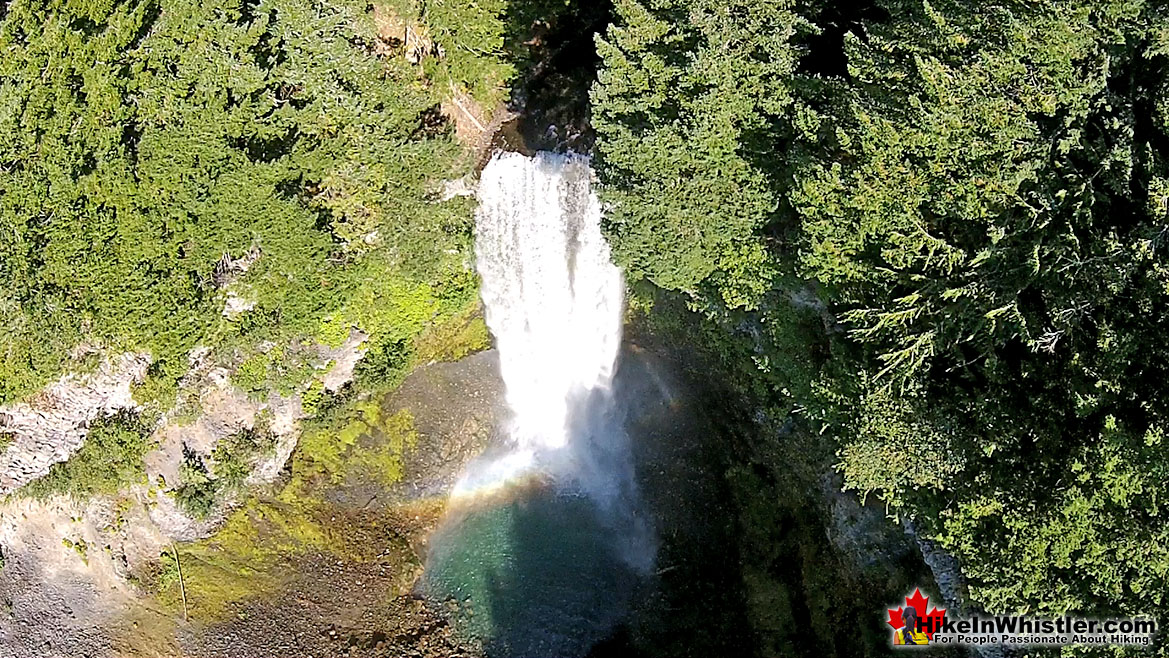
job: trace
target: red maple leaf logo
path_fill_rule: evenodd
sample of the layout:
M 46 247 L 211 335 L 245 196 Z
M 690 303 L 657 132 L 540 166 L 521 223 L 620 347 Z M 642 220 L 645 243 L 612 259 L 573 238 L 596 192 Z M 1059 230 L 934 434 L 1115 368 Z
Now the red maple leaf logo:
M 920 589 L 915 589 L 913 595 L 905 599 L 906 605 L 913 608 L 920 623 L 919 629 L 925 633 L 932 642 L 935 632 L 941 628 L 941 624 L 945 617 L 946 610 L 937 607 L 933 608 L 927 613 L 927 608 L 929 599 L 921 594 Z M 889 617 L 887 622 L 892 628 L 897 629 L 904 627 L 903 612 L 905 607 L 900 607 L 896 609 L 888 609 Z

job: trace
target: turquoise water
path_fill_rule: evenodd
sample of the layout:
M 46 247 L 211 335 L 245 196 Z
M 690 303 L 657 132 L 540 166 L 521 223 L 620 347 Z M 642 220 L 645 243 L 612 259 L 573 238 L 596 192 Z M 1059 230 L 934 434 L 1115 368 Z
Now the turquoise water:
M 628 545 L 623 530 L 584 495 L 527 487 L 520 496 L 495 495 L 491 501 L 480 501 L 450 513 L 444 525 L 432 539 L 424 584 L 430 601 L 456 601 L 455 629 L 482 642 L 489 656 L 584 656 L 596 644 L 609 636 L 630 613 L 634 597 L 646 578 L 622 552 Z

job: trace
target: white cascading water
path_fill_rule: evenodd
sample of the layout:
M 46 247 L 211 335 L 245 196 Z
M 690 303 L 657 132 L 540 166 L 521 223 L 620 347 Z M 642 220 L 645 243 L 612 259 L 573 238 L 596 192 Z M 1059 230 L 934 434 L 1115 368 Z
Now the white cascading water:
M 467 472 L 455 488 L 455 495 L 500 485 L 530 472 L 555 470 L 550 463 L 559 459 L 580 459 L 583 450 L 573 444 L 576 423 L 595 392 L 609 389 L 621 341 L 623 288 L 621 272 L 610 262 L 610 251 L 600 231 L 601 207 L 591 188 L 591 172 L 587 158 L 581 155 L 500 153 L 492 158 L 480 175 L 476 224 L 476 256 L 488 326 L 496 339 L 507 402 L 512 413 L 509 432 L 513 447 L 507 455 Z
M 434 601 L 460 601 L 454 621 L 458 631 L 478 640 L 492 656 L 585 656 L 629 615 L 641 583 L 655 572 L 656 540 L 636 483 L 635 448 L 626 429 L 637 401 L 636 367 L 615 377 L 622 330 L 623 281 L 600 231 L 601 207 L 592 191 L 588 158 L 578 155 L 501 153 L 481 171 L 476 219 L 476 258 L 487 322 L 495 338 L 509 416 L 487 453 L 471 463 L 456 484 L 443 521 L 430 541 L 422 591 Z

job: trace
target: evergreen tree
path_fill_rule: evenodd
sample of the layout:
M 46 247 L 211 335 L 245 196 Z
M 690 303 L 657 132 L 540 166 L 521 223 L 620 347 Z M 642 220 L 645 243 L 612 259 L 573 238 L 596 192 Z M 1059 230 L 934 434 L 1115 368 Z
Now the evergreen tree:
M 20 0 L 6 5 L 0 36 L 0 297 L 5 331 L 0 339 L 0 402 L 28 394 L 62 372 L 71 349 L 82 341 L 111 349 L 146 349 L 154 355 L 156 376 L 173 382 L 186 368 L 186 354 L 194 345 L 314 333 L 323 318 L 344 308 L 371 268 L 422 281 L 442 281 L 470 240 L 467 204 L 459 200 L 441 204 L 429 199 L 436 182 L 463 173 L 467 164 L 450 131 L 434 120 L 438 98 L 414 66 L 375 47 L 377 35 L 364 3 L 305 0 L 140 0 L 128 2 L 75 2 Z M 236 321 L 221 318 L 224 282 L 235 278 L 256 304 Z M 230 263 L 254 260 L 246 272 Z
M 1163 243 L 1168 210 L 1166 13 L 1159 5 L 1132 0 L 980 3 L 883 0 L 857 10 L 842 3 L 794 2 L 619 1 L 619 19 L 600 45 L 605 64 L 594 92 L 600 172 L 612 210 L 608 230 L 617 257 L 634 275 L 682 292 L 732 337 L 747 334 L 745 355 L 763 370 L 771 399 L 802 410 L 803 426 L 838 447 L 847 487 L 877 494 L 960 557 L 975 599 L 995 610 L 1109 614 L 1165 611 L 1169 586 L 1169 529 L 1163 518 L 1169 457 L 1164 441 L 1169 354 L 1164 343 L 1169 266 Z

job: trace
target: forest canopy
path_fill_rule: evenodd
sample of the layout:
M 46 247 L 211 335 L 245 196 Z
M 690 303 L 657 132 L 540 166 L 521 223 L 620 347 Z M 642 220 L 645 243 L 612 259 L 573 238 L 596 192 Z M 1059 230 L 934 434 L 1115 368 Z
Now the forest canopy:
M 164 389 L 184 372 L 188 352 L 197 345 L 246 344 L 287 336 L 327 334 L 348 322 L 371 296 L 394 321 L 417 312 L 392 308 L 404 288 L 424 290 L 414 301 L 426 305 L 427 296 L 474 293 L 463 259 L 470 235 L 469 204 L 460 198 L 438 204 L 434 185 L 463 174 L 470 164 L 438 107 L 453 79 L 435 85 L 380 36 L 366 3 L 305 0 L 159 0 L 62 2 L 7 2 L 0 25 L 0 219 L 0 403 L 24 397 L 64 371 L 79 344 L 106 350 L 145 350 L 153 356 L 152 378 Z M 484 9 L 475 36 L 484 48 L 502 40 L 503 20 Z M 229 297 L 241 297 L 247 310 L 229 318 L 222 312 Z M 495 79 L 501 84 L 508 70 L 497 56 Z
M 958 556 L 974 601 L 991 610 L 1097 615 L 1169 613 L 1169 313 L 1169 8 L 1151 0 L 866 0 L 614 0 L 612 24 L 596 40 L 600 64 L 590 106 L 607 236 L 633 287 L 702 315 L 700 342 L 737 373 L 727 379 L 827 454 L 848 488 L 886 503 L 889 513 Z M 295 339 L 339 346 L 355 326 L 370 334 L 362 372 L 391 381 L 407 363 L 412 338 L 439 313 L 457 313 L 472 299 L 470 199 L 442 197 L 442 182 L 470 173 L 474 164 L 441 107 L 452 94 L 494 107 L 520 66 L 509 53 L 548 7 L 572 12 L 573 2 L 282 0 L 15 0 L 0 9 L 0 405 L 25 399 L 62 374 L 85 367 L 78 355 L 137 350 L 152 355 L 147 392 L 172 393 L 197 345 L 239 351 L 232 382 L 255 396 L 299 381 L 301 363 L 275 363 Z M 40 493 L 107 491 L 132 475 L 146 445 L 147 422 L 118 417 L 95 424 L 93 442 L 40 485 Z M 378 10 L 421 19 L 439 44 L 413 62 L 379 33 Z
M 974 599 L 993 611 L 1155 614 L 1169 610 L 1169 491 L 1167 302 L 1169 298 L 1169 14 L 1160 3 L 1132 0 L 975 3 L 940 0 L 877 0 L 869 3 L 684 0 L 618 0 L 616 21 L 597 42 L 603 63 L 593 94 L 597 168 L 610 209 L 606 228 L 617 258 L 632 276 L 680 293 L 719 328 L 725 358 L 755 364 L 752 390 L 797 419 L 802 432 L 830 442 L 847 487 L 874 496 L 959 557 Z

